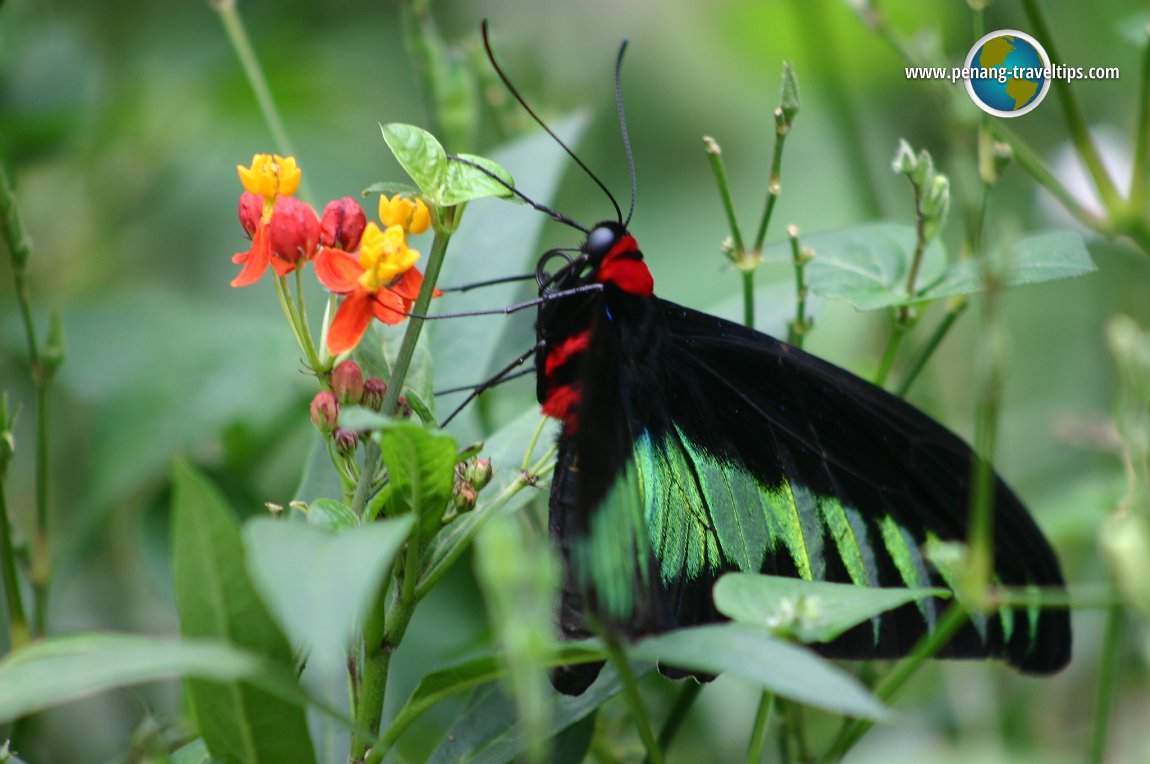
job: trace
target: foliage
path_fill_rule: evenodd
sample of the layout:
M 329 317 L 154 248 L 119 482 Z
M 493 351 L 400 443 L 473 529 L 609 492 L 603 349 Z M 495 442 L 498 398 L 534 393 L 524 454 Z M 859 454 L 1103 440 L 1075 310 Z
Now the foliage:
M 12 128 L 1 138 L 0 221 L 14 277 L 0 337 L 0 550 L 6 606 L 0 677 L 0 734 L 24 760 L 239 761 L 545 761 L 722 758 L 837 758 L 861 741 L 930 757 L 1032 756 L 1087 750 L 1096 761 L 1143 751 L 1147 738 L 1135 712 L 1148 694 L 1147 570 L 1148 305 L 1150 54 L 1145 21 L 1104 2 L 1090 24 L 1026 0 L 1020 8 L 856 2 L 796 12 L 780 3 L 741 2 L 707 14 L 683 4 L 642 28 L 625 72 L 640 188 L 634 227 L 665 296 L 703 308 L 736 291 L 723 257 L 737 270 L 741 295 L 726 311 L 914 397 L 1010 474 L 1063 555 L 1072 589 L 1076 617 L 1076 662 L 1041 688 L 998 667 L 924 665 L 933 643 L 899 665 L 832 665 L 808 647 L 935 590 L 878 590 L 738 574 L 722 579 L 713 595 L 727 622 L 619 645 L 610 638 L 558 644 L 548 618 L 558 573 L 546 540 L 545 502 L 555 451 L 526 381 L 489 391 L 443 431 L 436 426 L 458 401 L 432 392 L 489 379 L 532 342 L 528 314 L 424 322 L 424 314 L 499 309 L 535 296 L 511 283 L 436 296 L 434 289 L 529 272 L 556 233 L 540 233 L 547 217 L 511 198 L 511 187 L 580 221 L 602 217 L 603 198 L 559 186 L 566 157 L 503 96 L 475 40 L 476 18 L 452 19 L 449 43 L 424 1 L 359 17 L 298 4 L 240 7 L 212 1 L 257 98 L 221 54 L 224 36 L 207 6 L 163 13 L 135 3 L 107 16 L 83 8 L 51 15 L 19 1 L 0 8 Z M 1017 125 L 978 116 L 961 92 L 905 79 L 903 67 L 962 55 L 974 28 L 1029 28 L 1047 44 L 1080 32 L 1078 55 L 1120 62 L 1121 81 L 1073 83 Z M 548 116 L 584 107 L 605 84 L 612 48 L 634 23 L 547 31 L 579 43 L 578 67 L 541 43 L 537 68 L 515 57 L 531 30 L 510 1 L 492 24 L 532 100 Z M 628 184 L 614 134 L 579 115 L 550 122 L 613 190 Z M 236 159 L 270 147 L 261 167 L 305 177 L 256 187 L 239 217 L 252 245 L 231 264 Z M 964 605 L 989 608 L 1032 593 L 996 590 L 984 573 L 978 532 L 958 552 Z M 379 219 L 349 234 L 353 203 L 317 215 L 308 204 L 329 188 L 382 196 Z M 1089 124 L 1132 124 L 1127 185 L 1115 183 Z M 545 685 L 551 666 L 612 661 L 584 696 L 559 697 Z M 657 663 L 719 678 L 696 694 L 652 669 Z M 746 194 L 766 194 L 753 236 L 744 237 L 737 210 Z M 763 120 L 763 83 L 785 55 L 774 119 Z M 677 13 L 699 44 L 688 67 L 673 40 Z M 672 159 L 706 131 L 708 162 Z M 1059 151 L 1085 166 L 1083 185 L 1060 165 Z M 277 322 L 268 280 L 290 330 Z M 231 278 L 254 287 L 221 294 Z M 386 101 L 367 98 L 386 81 Z

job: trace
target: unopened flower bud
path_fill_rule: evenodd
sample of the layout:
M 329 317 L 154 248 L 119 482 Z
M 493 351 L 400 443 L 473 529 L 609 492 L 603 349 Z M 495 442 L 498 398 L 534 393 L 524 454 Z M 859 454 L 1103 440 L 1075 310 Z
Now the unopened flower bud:
M 333 433 L 333 441 L 336 448 L 341 454 L 348 455 L 354 454 L 358 443 L 358 437 L 355 432 L 342 428 L 337 428 Z
M 264 201 L 259 195 L 249 192 L 244 192 L 240 197 L 238 214 L 242 226 L 249 238 L 253 237 L 259 225 L 262 216 Z
M 327 391 L 321 391 L 314 396 L 310 405 L 310 415 L 312 423 L 324 434 L 331 433 L 336 427 L 338 421 L 339 405 L 334 393 Z
M 413 411 L 405 395 L 400 395 L 396 403 L 395 415 L 400 418 L 411 418 Z
M 292 197 L 284 197 L 277 202 L 269 224 L 269 235 L 272 254 L 287 263 L 296 263 L 302 260 L 309 260 L 316 251 L 319 240 L 319 222 L 312 208 L 307 204 Z
M 362 404 L 378 412 L 382 409 L 383 400 L 387 390 L 387 384 L 380 377 L 371 377 L 364 382 Z
M 320 223 L 320 244 L 349 252 L 358 248 L 366 223 L 365 213 L 353 197 L 346 197 L 329 202 L 325 208 Z
M 363 397 L 365 385 L 361 369 L 357 363 L 349 359 L 342 362 L 336 366 L 332 373 L 331 386 L 340 403 L 354 405 L 359 404 Z
M 485 487 L 491 480 L 493 473 L 492 463 L 490 459 L 477 459 L 468 465 L 467 476 L 468 482 L 478 491 Z
M 461 513 L 471 511 L 476 506 L 477 500 L 477 492 L 470 484 L 464 482 L 455 484 L 453 490 L 453 503 L 457 512 Z
M 895 159 L 893 161 L 892 166 L 895 172 L 900 174 L 909 175 L 914 171 L 917 164 L 913 149 L 905 139 L 900 139 L 898 148 Z

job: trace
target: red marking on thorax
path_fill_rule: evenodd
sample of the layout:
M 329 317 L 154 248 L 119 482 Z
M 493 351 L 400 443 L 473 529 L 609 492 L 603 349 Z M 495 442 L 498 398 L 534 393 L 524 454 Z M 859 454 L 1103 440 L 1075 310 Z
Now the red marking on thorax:
M 653 278 L 649 270 L 641 258 L 636 240 L 628 233 L 620 239 L 603 259 L 599 266 L 596 277 L 599 282 L 613 284 L 624 292 L 638 296 L 649 296 L 653 294 Z

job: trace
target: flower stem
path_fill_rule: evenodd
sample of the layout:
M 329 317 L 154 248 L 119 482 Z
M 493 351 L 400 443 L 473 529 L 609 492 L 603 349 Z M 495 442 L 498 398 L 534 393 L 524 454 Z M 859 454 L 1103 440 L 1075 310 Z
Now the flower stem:
M 962 298 L 954 302 L 919 354 L 905 378 L 899 386 L 896 393 L 899 397 L 905 397 L 910 388 L 945 337 L 969 305 L 969 300 Z
M 693 680 L 685 680 L 672 708 L 659 732 L 658 741 L 659 748 L 664 751 L 668 749 L 681 727 L 682 723 L 704 686 L 700 682 Z
M 1106 169 L 1090 134 L 1084 111 L 1068 81 L 1061 78 L 1055 78 L 1052 85 L 1058 95 L 1066 123 L 1076 150 L 1086 167 L 1107 210 L 1112 216 L 1125 205 Z M 1060 55 L 1055 43 L 1053 33 L 1037 0 L 1023 0 L 1024 9 L 1034 29 L 1034 33 L 1042 42 L 1052 61 L 1057 62 L 1066 60 Z
M 748 764 L 758 764 L 761 760 L 766 741 L 770 714 L 774 698 L 772 693 L 764 691 L 761 695 L 748 747 L 746 760 Z
M 280 304 L 294 336 L 310 367 L 318 374 L 321 368 L 313 345 L 305 327 L 301 325 L 301 320 L 290 288 L 285 277 L 277 274 L 273 279 Z
M 236 0 L 210 0 L 210 4 L 218 13 L 229 40 L 239 59 L 245 75 L 259 105 L 262 114 L 280 154 L 284 156 L 295 156 L 294 150 L 268 83 L 236 6 Z M 301 195 L 305 198 L 312 198 L 307 179 L 301 181 Z
M 310 325 L 307 317 L 302 276 L 303 268 L 295 268 L 297 311 L 297 319 L 299 323 L 299 330 L 304 343 L 303 349 L 314 372 L 318 375 L 322 374 L 325 370 L 323 363 L 315 346 L 310 329 Z
M 738 260 L 746 251 L 734 208 L 732 196 L 722 157 L 720 145 L 709 136 L 704 136 L 703 141 L 719 191 L 728 222 L 734 249 L 734 259 L 737 265 Z
M 28 643 L 31 638 L 31 632 L 24 608 L 17 571 L 10 523 L 4 489 L 5 475 L 0 475 L 0 566 L 2 570 L 4 593 L 7 602 L 9 641 L 10 648 L 14 651 Z
M 1150 109 L 1150 27 L 1148 27 L 1142 46 L 1141 68 L 1139 76 L 1138 99 L 1138 108 L 1136 120 L 1134 155 L 1130 185 L 1130 193 L 1128 204 L 1130 214 L 1135 215 L 1141 210 L 1145 199 L 1147 175 L 1150 170 Z
M 1099 673 L 1097 700 L 1094 717 L 1089 761 L 1093 764 L 1102 764 L 1106 759 L 1106 750 L 1118 674 L 1121 670 L 1120 649 L 1125 618 L 1123 605 L 1119 602 L 1111 605 L 1108 609 Z
M 889 703 L 905 684 L 924 663 L 946 645 L 967 619 L 966 609 L 956 601 L 944 611 L 934 630 L 920 641 L 906 659 L 898 663 L 894 669 L 884 677 L 875 690 L 875 696 L 884 703 Z M 839 761 L 850 749 L 873 725 L 873 721 L 856 719 L 843 728 L 821 761 Z
M 15 292 L 24 329 L 36 399 L 35 481 L 36 522 L 31 577 L 33 588 L 34 614 L 33 635 L 45 634 L 48 593 L 51 576 L 51 554 L 48 521 L 48 471 L 49 435 L 47 406 L 49 389 L 62 359 L 58 324 L 54 323 L 49 332 L 48 348 L 42 349 L 38 340 L 31 307 L 30 291 L 27 281 L 27 263 L 31 254 L 31 245 L 5 168 L 0 164 L 0 232 L 7 246 L 12 267 Z M 8 559 L 14 559 L 14 551 L 9 533 L 1 553 Z M 9 594 L 19 601 L 19 590 L 11 589 Z M 20 613 L 21 618 L 26 625 L 27 617 Z
M 664 758 L 662 750 L 653 732 L 645 706 L 638 690 L 636 679 L 624 650 L 612 635 L 605 633 L 602 637 L 610 660 L 620 677 L 624 698 L 631 712 L 635 724 L 646 751 L 648 761 L 652 764 L 663 764 Z
M 417 525 L 408 540 L 404 559 L 402 589 L 395 594 L 390 608 L 382 596 L 377 600 L 369 617 L 369 628 L 364 631 L 362 678 L 358 706 L 355 710 L 356 721 L 375 735 L 380 729 L 391 656 L 404 635 L 420 593 L 417 587 L 420 557 L 419 533 Z M 451 234 L 437 229 L 435 235 L 422 285 L 392 369 L 381 410 L 388 414 L 394 411 L 417 345 L 424 321 L 420 316 L 427 314 Z M 374 481 L 381 455 L 377 444 L 371 440 L 367 445 L 364 465 L 352 499 L 352 510 L 361 516 Z M 361 760 L 366 752 L 368 740 L 357 737 L 353 742 L 352 752 L 353 760 Z M 371 760 L 379 761 L 384 753 L 381 749 L 378 760 L 373 752 Z
M 895 319 L 891 326 L 891 332 L 878 370 L 873 380 L 874 384 L 880 387 L 884 387 L 894 363 L 903 340 L 908 330 L 908 325 Z
M 797 347 L 802 348 L 805 337 L 813 323 L 806 318 L 806 300 L 808 296 L 808 289 L 805 282 L 805 267 L 811 258 L 810 251 L 804 252 L 800 245 L 797 226 L 788 226 L 788 235 L 790 240 L 792 253 L 792 262 L 795 273 L 796 295 L 796 311 L 794 321 L 788 323 L 788 331 L 787 342 Z

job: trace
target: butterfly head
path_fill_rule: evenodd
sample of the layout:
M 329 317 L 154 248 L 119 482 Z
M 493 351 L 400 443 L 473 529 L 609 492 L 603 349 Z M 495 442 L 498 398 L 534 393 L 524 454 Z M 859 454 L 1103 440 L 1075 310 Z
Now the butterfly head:
M 653 294 L 653 279 L 636 241 L 623 224 L 612 221 L 598 223 L 590 232 L 581 249 L 590 269 L 590 279 L 606 285 L 611 285 L 628 294 L 645 297 Z

